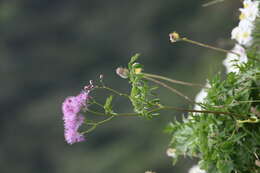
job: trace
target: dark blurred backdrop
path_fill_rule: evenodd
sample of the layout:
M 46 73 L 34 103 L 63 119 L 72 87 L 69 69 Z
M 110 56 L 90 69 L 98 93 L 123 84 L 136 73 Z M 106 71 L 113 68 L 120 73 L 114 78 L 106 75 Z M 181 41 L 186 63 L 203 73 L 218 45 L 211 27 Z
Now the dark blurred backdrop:
M 168 122 L 175 116 L 180 117 L 182 113 L 164 112 L 162 117 L 149 120 L 138 118 L 118 118 L 99 128 L 87 136 L 87 142 L 76 144 L 71 146 L 65 143 L 63 135 L 63 125 L 61 109 L 61 104 L 67 96 L 76 95 L 90 79 L 96 79 L 99 74 L 104 74 L 106 83 L 113 87 L 124 91 L 128 90 L 126 81 L 118 77 L 114 72 L 116 67 L 126 65 L 132 55 L 137 52 L 142 54 L 140 62 L 144 64 L 146 72 L 161 74 L 180 80 L 204 84 L 206 79 L 222 68 L 221 62 L 226 55 L 183 43 L 170 44 L 168 36 L 169 32 L 175 30 L 192 39 L 229 49 L 232 45 L 229 40 L 231 29 L 237 24 L 237 9 L 240 5 L 239 1 L 228 1 L 203 9 L 202 4 L 209 1 L 157 0 L 115 0 L 111 1 L 93 0 L 1 0 L 0 5 L 0 78 L 1 82 L 0 111 L 1 120 L 0 125 L 0 173 L 112 173 L 142 173 L 149 169 L 158 173 L 185 172 L 195 161 L 188 158 L 182 160 L 173 168 L 170 160 L 165 154 L 170 138 L 163 130 Z M 160 90 L 161 96 L 167 101 L 176 106 L 188 106 L 180 97 L 173 95 L 164 90 Z M 195 96 L 199 89 L 175 86 L 191 97 Z M 130 112 L 131 110 L 127 103 L 117 103 L 121 111 Z

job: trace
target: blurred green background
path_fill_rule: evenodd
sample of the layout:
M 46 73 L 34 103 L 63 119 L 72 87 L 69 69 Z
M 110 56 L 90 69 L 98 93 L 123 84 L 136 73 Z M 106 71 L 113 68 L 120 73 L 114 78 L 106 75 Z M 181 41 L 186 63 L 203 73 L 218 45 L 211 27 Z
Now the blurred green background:
M 63 135 L 63 125 L 61 107 L 63 100 L 68 96 L 78 94 L 82 87 L 87 84 L 90 79 L 97 79 L 99 74 L 103 74 L 107 84 L 122 91 L 128 91 L 127 81 L 116 76 L 115 67 L 126 65 L 132 55 L 137 52 L 142 54 L 140 62 L 144 64 L 146 72 L 160 74 L 180 80 L 204 84 L 205 80 L 220 70 L 224 71 L 221 62 L 226 55 L 183 43 L 170 44 L 168 35 L 171 31 L 175 30 L 192 39 L 213 45 L 228 49 L 232 47 L 232 43 L 229 39 L 231 29 L 237 24 L 238 8 L 241 4 L 237 1 L 231 0 L 203 9 L 202 4 L 209 1 L 157 0 L 115 0 L 111 1 L 91 0 L 1 0 L 0 5 L 0 31 L 1 35 L 0 48 L 0 77 L 1 81 L 0 112 L 1 117 L 0 126 L 0 173 L 7 173 L 105 173 L 142 173 L 149 169 L 158 173 L 185 172 L 197 161 L 186 158 L 173 167 L 169 158 L 165 154 L 170 138 L 163 130 L 168 122 L 172 120 L 174 116 L 180 117 L 182 113 L 172 112 L 164 112 L 162 117 L 151 120 L 131 117 L 125 118 L 118 118 L 99 128 L 87 136 L 87 142 L 76 144 L 71 146 L 65 143 Z M 163 100 L 169 104 L 182 107 L 188 106 L 183 99 L 164 90 L 159 90 Z M 174 86 L 193 98 L 200 89 Z M 124 113 L 132 110 L 127 103 L 116 100 L 117 109 Z

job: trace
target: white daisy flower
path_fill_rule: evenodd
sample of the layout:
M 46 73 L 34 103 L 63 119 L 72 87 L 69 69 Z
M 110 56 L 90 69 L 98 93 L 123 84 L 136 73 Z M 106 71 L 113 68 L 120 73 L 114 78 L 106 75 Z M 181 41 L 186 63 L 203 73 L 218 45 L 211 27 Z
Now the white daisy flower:
M 245 49 L 240 45 L 238 44 L 236 44 L 234 48 L 230 51 L 234 52 L 234 53 L 228 53 L 226 58 L 223 62 L 223 64 L 226 68 L 226 72 L 228 73 L 232 72 L 236 73 L 240 71 L 239 70 L 236 66 L 237 65 L 241 65 L 242 63 L 246 63 L 248 60 Z M 239 54 L 240 56 L 236 55 Z M 236 53 L 238 54 L 233 54 Z
M 258 18 L 259 14 L 258 4 L 254 3 L 255 4 L 250 5 L 249 4 L 247 8 L 240 8 L 239 10 L 241 11 L 240 20 L 247 20 L 252 22 L 256 21 L 255 20 L 257 16 Z
M 206 173 L 206 171 L 200 169 L 198 165 L 196 165 L 192 167 L 189 171 L 189 173 Z
M 241 20 L 238 26 L 233 29 L 231 33 L 231 38 L 236 40 L 238 43 L 242 45 L 249 46 L 252 44 L 253 37 L 251 35 L 254 28 L 254 27 L 253 23 L 247 20 Z
M 257 6 L 258 8 L 259 2 L 259 1 L 245 0 L 243 2 L 244 8 L 249 8 L 253 6 Z
M 206 87 L 204 88 L 196 95 L 195 100 L 196 103 L 203 103 L 204 99 L 206 98 L 208 93 L 207 92 L 205 88 L 211 88 L 210 87 L 210 85 L 208 81 L 207 82 L 205 86 Z M 201 106 L 196 104 L 194 107 L 195 110 L 202 110 Z

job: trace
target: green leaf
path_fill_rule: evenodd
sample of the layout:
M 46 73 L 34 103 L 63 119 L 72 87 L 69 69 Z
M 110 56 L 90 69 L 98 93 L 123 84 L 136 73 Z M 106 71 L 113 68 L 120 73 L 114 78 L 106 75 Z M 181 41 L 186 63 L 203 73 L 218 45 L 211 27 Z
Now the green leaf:
M 109 114 L 114 115 L 115 114 L 112 109 L 112 103 L 113 97 L 111 94 L 106 100 L 105 104 L 104 105 L 104 109 L 106 114 Z
M 137 53 L 135 55 L 131 57 L 130 62 L 128 64 L 129 69 L 131 69 L 132 64 L 134 64 L 136 62 L 140 55 L 141 54 Z

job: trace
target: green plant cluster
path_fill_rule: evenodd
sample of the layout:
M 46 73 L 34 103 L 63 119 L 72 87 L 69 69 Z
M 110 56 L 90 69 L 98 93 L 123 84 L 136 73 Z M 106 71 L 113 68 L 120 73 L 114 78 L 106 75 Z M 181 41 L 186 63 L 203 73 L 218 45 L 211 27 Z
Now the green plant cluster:
M 131 86 L 130 93 L 124 94 L 104 85 L 101 80 L 101 86 L 95 86 L 98 88 L 107 90 L 118 96 L 123 96 L 128 99 L 132 104 L 134 112 L 130 113 L 115 113 L 112 106 L 113 96 L 108 97 L 104 105 L 94 102 L 103 108 L 104 112 L 94 112 L 89 109 L 85 110 L 100 115 L 107 115 L 111 117 L 97 123 L 90 123 L 93 127 L 86 132 L 91 131 L 100 125 L 108 121 L 117 116 L 141 116 L 147 118 L 151 118 L 156 115 L 162 110 L 171 110 L 188 112 L 187 117 L 183 116 L 183 122 L 175 120 L 167 126 L 166 131 L 172 135 L 172 139 L 170 143 L 170 148 L 174 149 L 173 162 L 175 164 L 181 155 L 199 158 L 200 167 L 210 173 L 260 173 L 260 53 L 259 49 L 260 37 L 260 22 L 257 21 L 254 35 L 254 43 L 246 51 L 249 61 L 235 66 L 240 71 L 228 73 L 224 78 L 220 73 L 213 78 L 209 80 L 209 87 L 205 88 L 207 96 L 202 103 L 196 103 L 170 85 L 176 83 L 187 86 L 197 86 L 201 87 L 200 85 L 184 82 L 153 74 L 143 73 L 143 65 L 136 62 L 140 54 L 134 55 L 128 64 L 128 68 L 119 68 L 117 72 L 119 76 L 128 80 Z M 172 106 L 164 105 L 153 91 L 158 88 L 150 85 L 150 81 L 169 90 L 193 104 L 199 104 L 202 110 L 184 109 Z M 192 41 L 189 41 L 210 48 L 212 47 Z
M 187 117 L 184 117 L 182 123 L 176 120 L 167 126 L 166 131 L 172 135 L 172 139 L 170 143 L 170 147 L 176 149 L 176 157 L 173 158 L 174 165 L 181 155 L 193 157 L 197 157 L 200 161 L 199 163 L 200 167 L 210 173 L 260 173 L 260 168 L 259 164 L 260 156 L 260 61 L 259 42 L 260 38 L 260 34 L 256 28 L 255 37 L 255 44 L 246 52 L 250 61 L 237 67 L 241 71 L 238 73 L 229 73 L 223 80 L 221 74 L 217 74 L 214 78 L 209 81 L 210 87 L 206 89 L 208 94 L 201 106 L 202 110 L 230 112 L 230 115 L 206 113 L 189 113 Z M 258 23 L 257 28 L 260 28 Z
M 154 108 L 158 107 L 160 100 L 153 91 L 157 89 L 157 87 L 150 86 L 144 78 L 143 74 L 141 73 L 136 73 L 136 69 L 138 69 L 143 70 L 143 66 L 135 61 L 139 58 L 139 54 L 137 54 L 133 56 L 128 64 L 129 76 L 129 81 L 131 85 L 131 89 L 130 96 L 129 98 L 134 108 L 134 113 L 135 111 L 138 115 L 143 116 L 147 118 L 150 118 L 159 114 L 152 111 Z

